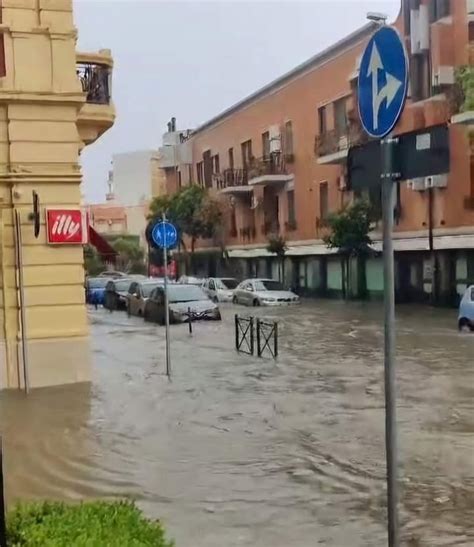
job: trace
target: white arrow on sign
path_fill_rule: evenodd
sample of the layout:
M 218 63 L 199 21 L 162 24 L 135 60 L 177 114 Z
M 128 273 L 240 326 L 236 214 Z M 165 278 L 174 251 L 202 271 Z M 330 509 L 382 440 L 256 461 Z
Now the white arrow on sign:
M 402 82 L 386 71 L 385 71 L 386 79 L 386 83 L 379 91 L 378 86 L 378 70 L 385 70 L 376 44 L 374 40 L 367 75 L 372 77 L 372 98 L 373 120 L 373 126 L 374 130 L 378 129 L 378 117 L 380 108 L 383 101 L 385 98 L 387 101 L 387 108 L 391 104 L 400 88 L 402 86 Z

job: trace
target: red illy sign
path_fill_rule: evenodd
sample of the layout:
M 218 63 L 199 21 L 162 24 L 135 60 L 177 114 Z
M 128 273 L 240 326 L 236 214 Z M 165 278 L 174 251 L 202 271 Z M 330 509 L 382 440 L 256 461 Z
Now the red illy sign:
M 87 228 L 86 215 L 79 209 L 46 209 L 46 220 L 47 242 L 50 244 L 82 244 L 87 243 Z

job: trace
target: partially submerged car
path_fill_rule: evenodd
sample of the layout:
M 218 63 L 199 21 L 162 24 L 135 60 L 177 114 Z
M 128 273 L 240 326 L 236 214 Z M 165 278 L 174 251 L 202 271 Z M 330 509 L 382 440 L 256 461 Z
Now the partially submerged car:
M 189 321 L 189 313 L 192 313 L 192 321 L 199 320 L 221 320 L 221 314 L 218 306 L 203 292 L 202 288 L 194 285 L 186 285 L 174 284 L 168 286 L 169 314 L 170 323 L 181 323 Z M 145 320 L 159 323 L 163 325 L 166 321 L 165 310 L 165 296 L 164 287 L 161 286 L 154 289 L 146 303 L 144 313 Z
M 232 302 L 234 289 L 236 289 L 238 285 L 238 281 L 233 278 L 210 278 L 205 280 L 202 286 L 205 293 L 215 302 Z
M 462 299 L 459 307 L 458 322 L 458 326 L 459 330 L 464 330 L 462 329 L 467 328 L 474 332 L 474 284 L 466 289 Z
M 85 285 L 86 303 L 91 304 L 96 306 L 104 304 L 105 290 L 106 285 L 109 281 L 109 279 L 105 277 L 90 277 L 86 279 Z
M 269 279 L 248 279 L 244 281 L 235 289 L 233 299 L 233 304 L 241 304 L 249 306 L 275 306 L 280 305 L 295 304 L 299 303 L 299 297 L 291 291 L 285 289 L 281 282 Z
M 147 279 L 140 281 L 133 281 L 130 285 L 127 296 L 127 312 L 129 315 L 140 316 L 144 316 L 145 306 L 147 301 L 154 289 L 159 286 L 163 286 L 164 282 L 164 278 L 156 278 L 154 279 Z
M 116 310 L 126 310 L 127 298 L 129 288 L 133 280 L 126 278 L 118 278 L 116 279 L 109 279 L 105 288 L 104 303 L 104 307 L 111 311 Z

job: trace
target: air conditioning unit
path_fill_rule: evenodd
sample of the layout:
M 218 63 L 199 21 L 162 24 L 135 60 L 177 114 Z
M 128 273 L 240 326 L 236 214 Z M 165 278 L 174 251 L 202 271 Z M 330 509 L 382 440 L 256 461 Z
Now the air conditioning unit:
M 339 137 L 338 144 L 338 149 L 341 150 L 346 150 L 348 147 L 348 139 L 347 135 L 342 135 L 344 136 Z
M 280 127 L 277 125 L 272 125 L 274 126 L 270 126 L 269 131 L 270 149 L 270 153 L 280 152 L 282 147 L 281 146 L 281 140 Z
M 258 198 L 254 196 L 252 196 L 251 207 L 249 207 L 253 210 L 258 208 L 262 203 L 262 198 Z
M 474 0 L 468 0 L 467 4 L 467 8 L 468 14 L 474 14 Z
M 407 187 L 412 190 L 415 191 L 424 191 L 426 188 L 425 183 L 425 179 L 426 178 L 423 177 L 419 178 L 415 178 L 407 181 Z
M 340 191 L 345 191 L 347 188 L 347 179 L 345 175 L 341 175 L 338 180 L 338 187 Z
M 425 177 L 425 187 L 426 189 L 431 188 L 443 188 L 447 187 L 447 180 L 448 178 L 447 174 L 442 174 L 440 175 L 434 175 Z
M 430 35 L 429 17 L 428 6 L 426 5 L 420 5 L 419 9 L 410 11 L 410 34 L 411 54 L 417 54 L 429 49 Z
M 432 84 L 435 88 L 440 86 L 447 85 L 453 85 L 455 82 L 455 75 L 453 66 L 440 66 L 435 70 L 433 71 L 432 80 Z

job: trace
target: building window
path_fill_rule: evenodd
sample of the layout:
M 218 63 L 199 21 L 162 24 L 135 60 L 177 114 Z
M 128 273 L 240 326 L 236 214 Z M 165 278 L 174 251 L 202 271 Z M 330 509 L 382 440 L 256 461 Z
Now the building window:
M 203 153 L 204 175 L 204 183 L 207 188 L 212 187 L 212 183 L 213 163 L 210 149 Z
M 242 162 L 244 168 L 247 168 L 252 162 L 252 142 L 253 141 L 250 140 L 246 141 L 241 144 Z
M 347 100 L 345 97 L 334 102 L 334 124 L 335 130 L 338 135 L 345 134 L 347 131 L 348 122 L 347 115 Z
M 287 192 L 288 211 L 288 222 L 290 226 L 294 226 L 296 222 L 295 205 L 295 199 L 294 190 L 291 190 Z
M 228 167 L 233 170 L 234 168 L 234 153 L 233 148 L 229 148 L 228 151 Z
M 178 180 L 178 188 L 181 188 L 182 186 L 182 176 L 181 171 L 178 171 L 178 176 L 177 174 Z
M 212 157 L 212 166 L 213 174 L 219 174 L 220 172 L 220 168 L 219 155 L 217 154 Z
M 284 129 L 284 150 L 285 154 L 290 155 L 294 154 L 293 149 L 293 137 L 292 122 L 288 120 L 285 124 Z
M 323 106 L 318 109 L 318 124 L 319 134 L 322 135 L 326 133 L 327 131 L 327 106 Z
M 268 131 L 267 131 L 262 134 L 262 154 L 263 158 L 269 158 L 270 154 L 270 135 Z
M 202 186 L 204 182 L 204 170 L 203 161 L 199 161 L 201 162 L 197 162 L 196 166 L 197 180 L 198 184 Z
M 329 182 L 325 181 L 320 183 L 319 188 L 319 200 L 320 216 L 320 220 L 322 224 L 327 220 L 329 212 L 329 200 L 328 183 Z
M 410 74 L 411 98 L 414 102 L 426 99 L 431 96 L 431 90 L 430 63 L 428 53 L 422 53 L 424 54 L 412 55 L 410 59 Z
M 448 16 L 450 13 L 450 0 L 431 0 L 428 5 L 429 13 L 429 19 L 430 23 L 437 21 L 442 18 Z

